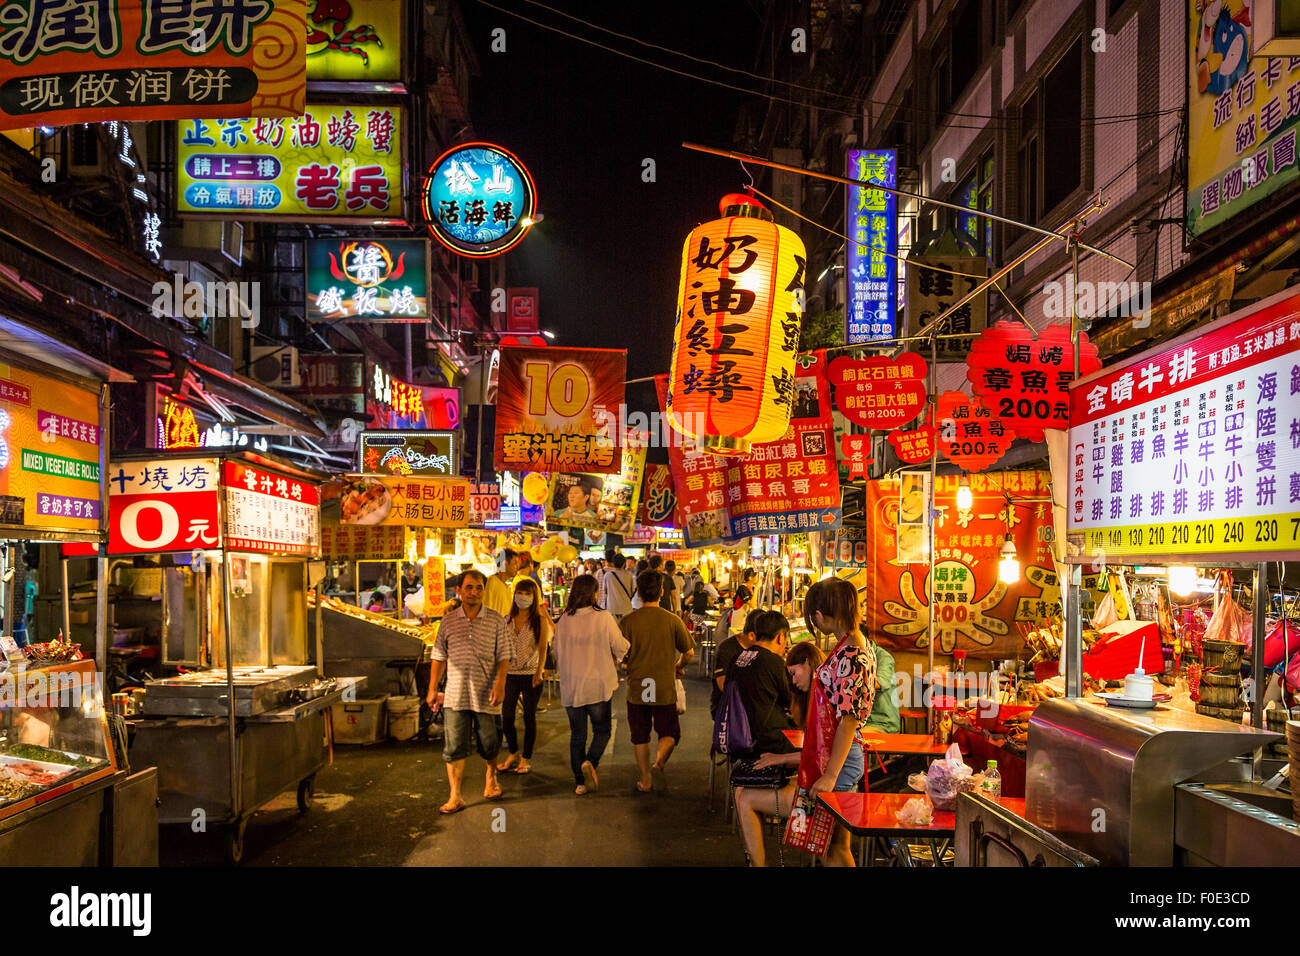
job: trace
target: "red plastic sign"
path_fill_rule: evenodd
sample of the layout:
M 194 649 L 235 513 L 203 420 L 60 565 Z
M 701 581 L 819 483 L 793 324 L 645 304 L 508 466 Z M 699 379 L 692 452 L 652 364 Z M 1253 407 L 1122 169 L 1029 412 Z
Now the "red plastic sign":
M 939 396 L 937 408 L 938 446 L 941 453 L 955 464 L 967 471 L 980 471 L 990 466 L 1003 456 L 1016 436 L 1015 432 L 1001 420 L 993 417 L 981 403 L 960 391 L 948 391 Z
M 866 478 L 867 466 L 872 460 L 871 437 L 866 435 L 841 435 L 841 448 L 843 456 L 849 467 L 849 479 Z
M 218 522 L 219 475 L 216 461 L 207 459 L 164 460 L 111 463 L 109 469 L 109 554 L 147 553 L 215 548 L 221 546 Z
M 1015 435 L 1042 442 L 1044 428 L 1065 430 L 1069 424 L 1069 386 L 1075 378 L 1073 350 L 1068 324 L 1051 325 L 1035 338 L 1033 331 L 1018 323 L 1000 320 L 973 342 L 968 359 L 967 377 L 975 395 L 981 397 L 992 416 L 1014 430 Z M 1080 332 L 1080 362 L 1084 376 L 1101 369 L 1098 349 Z
M 924 359 L 913 353 L 904 353 L 895 360 L 887 357 L 874 357 L 858 360 L 841 357 L 830 362 L 828 370 L 830 380 L 835 388 L 835 404 L 845 416 L 857 424 L 874 429 L 889 429 L 904 425 L 916 418 L 924 408 L 927 396 L 925 381 L 928 369 Z
M 915 464 L 927 462 L 933 458 L 937 431 L 933 425 L 925 424 L 914 430 L 909 431 L 895 430 L 888 435 L 889 442 L 893 445 L 898 456 L 904 462 Z

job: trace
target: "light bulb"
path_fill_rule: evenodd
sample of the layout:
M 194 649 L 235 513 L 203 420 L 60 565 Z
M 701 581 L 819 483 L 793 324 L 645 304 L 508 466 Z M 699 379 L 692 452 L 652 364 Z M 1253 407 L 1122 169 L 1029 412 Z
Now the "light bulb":
M 1187 566 L 1171 566 L 1168 570 L 1168 585 L 1171 593 L 1181 596 L 1190 595 L 1196 588 L 1198 576 L 1196 567 Z
M 973 506 L 973 494 L 970 485 L 969 476 L 963 475 L 960 479 L 958 489 L 956 495 L 956 503 L 959 511 L 970 511 Z
M 1018 581 L 1020 576 L 1020 567 L 1015 545 L 1010 534 L 1007 534 L 1000 549 L 999 578 L 1002 582 L 1010 584 Z

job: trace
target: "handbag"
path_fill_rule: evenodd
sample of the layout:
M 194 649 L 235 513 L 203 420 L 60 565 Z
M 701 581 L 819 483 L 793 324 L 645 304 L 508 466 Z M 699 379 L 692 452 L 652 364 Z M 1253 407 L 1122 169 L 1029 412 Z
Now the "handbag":
M 740 696 L 739 687 L 734 681 L 729 681 L 725 684 L 715 715 L 713 738 L 713 748 L 716 753 L 731 755 L 746 752 L 753 748 L 754 742 L 746 711 Z
M 791 814 L 783 839 L 785 845 L 811 853 L 819 858 L 825 856 L 834 826 L 834 820 L 831 812 L 811 795 L 811 787 L 821 776 L 828 762 L 837 726 L 834 714 L 817 673 L 813 674 L 805 736 L 799 768 L 798 785 Z
M 790 775 L 790 768 L 782 765 L 769 766 L 761 769 L 755 767 L 756 760 L 746 758 L 732 762 L 729 773 L 729 778 L 732 786 L 773 789 L 782 789 Z

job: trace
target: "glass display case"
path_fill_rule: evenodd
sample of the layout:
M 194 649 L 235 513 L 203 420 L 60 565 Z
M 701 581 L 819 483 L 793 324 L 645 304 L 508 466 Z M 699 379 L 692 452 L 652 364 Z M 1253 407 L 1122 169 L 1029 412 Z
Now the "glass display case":
M 53 799 L 114 774 L 117 768 L 103 704 L 103 689 L 94 660 L 86 660 L 0 672 L 0 821 Z

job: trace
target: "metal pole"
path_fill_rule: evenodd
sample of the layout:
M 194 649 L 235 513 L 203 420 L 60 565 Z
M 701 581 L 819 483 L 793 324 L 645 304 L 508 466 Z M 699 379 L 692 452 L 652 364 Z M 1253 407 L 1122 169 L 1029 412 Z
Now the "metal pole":
M 101 672 L 106 672 L 107 666 L 108 632 L 108 614 L 107 585 L 108 561 L 106 544 L 100 542 L 96 562 L 96 660 Z
M 482 480 L 481 475 L 482 430 L 486 404 L 486 395 L 488 372 L 485 346 L 481 342 L 479 346 L 480 390 L 477 419 L 477 427 L 475 457 L 475 484 Z
M 68 566 L 69 558 L 60 556 L 60 565 L 62 601 L 62 625 L 65 640 L 70 641 L 71 637 L 70 626 L 70 600 Z M 98 640 L 97 639 L 95 652 L 97 665 L 102 673 L 105 669 L 105 661 L 106 655 L 102 656 Z M 99 631 L 99 623 L 97 620 L 96 625 L 97 636 Z M 59 544 L 52 546 L 59 549 Z
M 1072 574 L 1071 588 L 1066 602 L 1074 607 L 1074 614 L 1066 614 L 1067 641 L 1063 650 L 1066 666 L 1065 673 L 1066 697 L 1083 697 L 1082 662 L 1082 623 L 1079 618 L 1080 606 L 1081 570 L 1076 574 Z M 1074 362 L 1074 378 L 1077 379 L 1080 366 L 1080 318 L 1077 314 L 1076 304 L 1078 283 L 1079 244 L 1076 236 L 1071 236 L 1069 244 L 1072 257 L 1073 283 L 1070 297 L 1070 323 Z M 1068 632 L 1072 623 L 1076 632 L 1071 636 Z
M 933 706 L 934 654 L 935 630 L 934 626 L 935 608 L 935 582 L 934 578 L 935 564 L 935 486 L 937 479 L 938 436 L 936 432 L 930 464 L 930 485 L 927 505 L 928 523 L 928 550 L 929 566 L 926 589 L 927 605 L 927 677 L 930 681 L 931 692 L 927 715 L 927 728 L 933 733 L 934 721 Z M 939 387 L 937 353 L 937 331 L 939 327 L 937 319 L 931 335 L 931 397 L 935 427 L 941 426 L 937 419 L 937 404 Z
M 235 693 L 231 639 L 232 630 L 231 589 L 231 557 L 228 551 L 222 550 L 221 554 L 222 572 L 225 663 L 226 668 L 229 747 L 228 751 L 232 816 L 237 824 L 241 814 L 239 761 L 236 720 Z
M 1261 562 L 1256 565 L 1253 576 L 1254 603 L 1253 614 L 1253 636 L 1251 670 L 1254 687 L 1253 699 L 1250 705 L 1252 728 L 1263 728 L 1264 722 L 1262 703 L 1265 688 L 1266 672 L 1264 661 L 1266 624 L 1268 601 L 1267 587 L 1268 583 L 1267 563 Z M 1252 763 L 1252 779 L 1257 782 L 1262 779 L 1263 747 L 1257 747 L 1254 752 Z
M 413 375 L 412 336 L 411 331 L 412 323 L 404 323 L 405 337 L 405 362 L 406 380 L 408 384 L 413 382 Z

